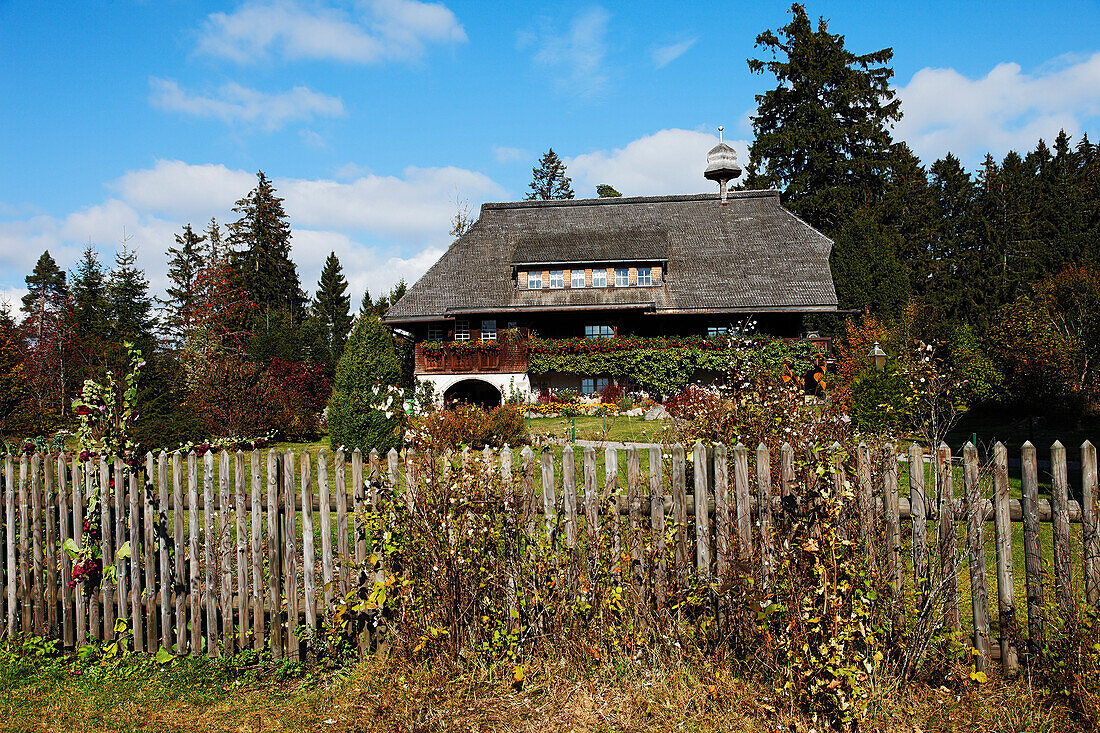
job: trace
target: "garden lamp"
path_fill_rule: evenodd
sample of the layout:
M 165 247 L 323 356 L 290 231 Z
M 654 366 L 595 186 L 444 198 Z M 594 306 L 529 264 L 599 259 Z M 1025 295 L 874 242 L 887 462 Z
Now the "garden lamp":
M 882 350 L 878 342 L 876 341 L 867 356 L 871 359 L 877 371 L 883 372 L 887 360 L 887 356 L 886 352 Z

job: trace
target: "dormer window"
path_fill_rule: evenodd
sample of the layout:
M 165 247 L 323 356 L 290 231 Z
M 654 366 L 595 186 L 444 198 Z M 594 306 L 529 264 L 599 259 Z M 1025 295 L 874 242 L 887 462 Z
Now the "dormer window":
M 592 274 L 592 287 L 607 287 L 607 277 L 606 270 L 602 269 L 593 269 Z
M 527 273 L 527 289 L 541 289 L 543 284 L 542 279 L 542 272 L 531 271 Z
M 650 286 L 653 284 L 652 277 L 652 269 L 649 267 L 639 267 L 637 270 L 638 276 L 638 280 L 637 284 L 640 286 Z
M 582 288 L 586 287 L 585 271 L 582 269 L 575 269 L 571 271 L 571 288 Z
M 564 287 L 563 270 L 553 270 L 549 272 L 549 287 L 552 289 L 560 289 Z
M 628 268 L 615 268 L 615 287 L 627 287 L 629 284 L 629 272 Z

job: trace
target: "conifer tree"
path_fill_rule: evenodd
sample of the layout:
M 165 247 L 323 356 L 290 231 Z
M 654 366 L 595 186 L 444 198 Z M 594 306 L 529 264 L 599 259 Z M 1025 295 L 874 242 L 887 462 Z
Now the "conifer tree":
M 124 240 L 122 248 L 116 253 L 115 264 L 108 278 L 107 287 L 111 317 L 112 344 L 117 346 L 125 342 L 133 343 L 147 356 L 152 353 L 155 341 L 154 332 L 157 322 L 153 312 L 153 300 L 149 292 L 149 283 L 143 270 L 136 266 L 137 257 L 136 251 L 129 249 Z
M 600 198 L 611 198 L 620 197 L 623 195 L 609 184 L 598 184 L 596 188 L 597 196 Z
M 287 216 L 270 180 L 260 171 L 257 175 L 257 186 L 237 202 L 233 210 L 241 217 L 229 226 L 229 241 L 234 250 L 234 267 L 241 284 L 251 301 L 257 305 L 258 317 L 265 319 L 265 327 L 269 328 L 276 311 L 286 309 L 295 323 L 302 316 L 304 302 L 296 267 L 290 257 L 291 231 Z
M 62 300 L 67 296 L 66 275 L 57 265 L 47 249 L 40 257 L 32 273 L 25 278 L 28 293 L 22 297 L 22 310 L 27 318 L 37 318 L 36 336 L 40 336 L 47 320 L 47 311 L 56 309 Z
M 887 48 L 857 56 L 846 48 L 844 36 L 830 33 L 826 20 L 820 19 L 815 30 L 802 4 L 791 5 L 792 20 L 777 32 L 766 31 L 758 35 L 755 44 L 772 58 L 747 60 L 752 73 L 770 72 L 776 79 L 776 87 L 756 97 L 759 109 L 751 118 L 755 137 L 749 151 L 747 188 L 777 187 L 783 190 L 786 202 L 796 212 L 827 234 L 835 230 L 856 208 L 874 200 L 883 190 L 892 141 L 888 126 L 901 117 L 900 103 L 890 86 L 892 50 Z
M 348 285 L 343 273 L 341 264 L 334 252 L 330 252 L 322 270 L 313 306 L 314 315 L 322 329 L 322 336 L 328 351 L 327 365 L 330 374 L 343 351 L 352 325 L 350 297 L 347 293 Z
M 105 274 L 96 252 L 89 244 L 83 251 L 74 274 L 70 291 L 71 301 L 71 319 L 74 335 L 83 348 L 97 348 L 108 339 L 110 324 L 110 307 L 107 297 Z
M 566 166 L 554 152 L 551 147 L 540 159 L 539 165 L 532 169 L 533 179 L 526 200 L 574 199 L 574 195 L 570 177 L 566 175 Z
M 166 289 L 167 298 L 161 301 L 166 309 L 165 323 L 169 336 L 177 346 L 182 341 L 186 328 L 194 321 L 194 311 L 199 298 L 197 279 L 206 259 L 206 252 L 203 246 L 207 236 L 195 232 L 189 222 L 184 227 L 182 233 L 175 235 L 176 246 L 168 249 L 168 277 L 171 283 Z

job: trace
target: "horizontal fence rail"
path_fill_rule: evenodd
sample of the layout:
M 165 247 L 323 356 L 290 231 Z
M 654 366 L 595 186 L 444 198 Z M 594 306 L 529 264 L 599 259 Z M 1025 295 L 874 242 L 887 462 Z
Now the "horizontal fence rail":
M 367 572 L 366 520 L 382 491 L 394 491 L 411 513 L 428 482 L 492 477 L 505 487 L 504 507 L 524 518 L 528 535 L 569 550 L 576 574 L 595 561 L 607 562 L 660 611 L 668 589 L 690 572 L 722 584 L 738 562 L 759 562 L 767 573 L 774 563 L 776 522 L 804 481 L 813 481 L 791 447 L 696 445 L 593 448 L 468 452 L 436 456 L 400 453 L 246 452 L 148 454 L 141 465 L 99 459 L 83 462 L 69 454 L 7 456 L 2 462 L 0 633 L 49 636 L 70 648 L 118 639 L 117 621 L 124 619 L 136 650 L 215 656 L 246 648 L 269 648 L 275 658 L 299 659 L 308 651 L 303 640 L 330 618 L 334 599 L 374 580 Z M 1022 446 L 1019 488 L 1010 481 L 1008 450 L 998 443 L 984 462 L 969 443 L 957 457 L 944 445 L 929 456 L 921 447 L 828 449 L 834 479 L 849 484 L 858 520 L 845 528 L 862 548 L 870 570 L 889 579 L 897 624 L 928 599 L 935 568 L 941 568 L 946 623 L 960 630 L 959 580 L 969 581 L 973 643 L 982 669 L 995 657 L 1010 675 L 1043 638 L 1043 587 L 1051 582 L 1060 610 L 1071 615 L 1081 602 L 1100 607 L 1100 547 L 1096 448 L 1086 441 L 1072 478 L 1060 442 L 1050 449 L 1050 499 L 1039 499 L 1040 470 L 1033 445 Z M 1027 634 L 1017 631 L 1014 551 L 1022 544 Z M 596 545 L 601 523 L 609 523 L 613 545 L 605 558 Z M 1041 545 L 1050 544 L 1054 561 L 1044 568 Z M 986 546 L 992 544 L 995 573 L 986 568 Z M 987 575 L 995 576 L 995 600 L 990 603 Z M 964 549 L 959 559 L 959 525 L 965 527 Z M 1023 523 L 1021 537 L 1014 538 L 1012 523 Z M 999 637 L 992 639 L 990 605 Z

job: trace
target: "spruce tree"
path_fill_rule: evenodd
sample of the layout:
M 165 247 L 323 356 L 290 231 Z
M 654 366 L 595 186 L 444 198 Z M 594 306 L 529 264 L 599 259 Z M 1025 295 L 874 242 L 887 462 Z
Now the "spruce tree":
M 95 250 L 89 245 L 83 251 L 74 274 L 70 291 L 71 301 L 71 320 L 74 334 L 83 349 L 98 348 L 108 338 L 110 326 L 110 306 L 107 295 L 104 271 Z
M 529 186 L 531 190 L 525 198 L 528 200 L 574 199 L 574 192 L 571 185 L 571 179 L 566 174 L 566 166 L 554 152 L 551 147 L 540 159 L 539 165 L 532 169 L 533 179 Z
M 765 31 L 756 37 L 756 46 L 772 57 L 768 60 L 748 59 L 749 69 L 754 73 L 771 72 L 777 83 L 775 88 L 755 97 L 759 107 L 751 119 L 755 138 L 749 150 L 748 188 L 776 187 L 783 190 L 785 200 L 795 212 L 826 233 L 832 232 L 856 209 L 882 194 L 892 141 L 888 126 L 901 118 L 900 104 L 890 86 L 892 50 L 887 48 L 857 56 L 846 48 L 844 36 L 830 33 L 826 20 L 820 19 L 815 30 L 802 4 L 791 5 L 792 20 L 777 32 Z
M 59 268 L 47 250 L 40 257 L 32 274 L 26 277 L 28 292 L 22 299 L 22 309 L 25 315 L 21 330 L 28 336 L 26 373 L 40 399 L 40 412 L 52 411 L 56 407 L 62 415 L 66 411 L 65 396 L 68 392 L 70 337 L 68 290 L 66 284 L 66 273 Z
M 600 198 L 611 198 L 620 197 L 623 195 L 609 184 L 598 184 L 596 188 L 597 196 Z
M 197 279 L 206 259 L 206 252 L 203 246 L 207 236 L 196 233 L 189 222 L 184 226 L 182 234 L 175 234 L 176 246 L 167 250 L 169 270 L 168 275 L 171 284 L 166 288 L 167 299 L 161 301 L 166 309 L 165 323 L 170 337 L 175 344 L 181 344 L 186 328 L 194 321 L 194 311 L 199 298 Z
M 350 297 L 347 293 L 348 285 L 343 273 L 341 264 L 334 252 L 330 252 L 322 270 L 313 307 L 314 315 L 319 322 L 329 355 L 327 359 L 327 370 L 331 374 L 344 349 L 352 324 L 352 318 L 350 314 L 351 302 Z
M 241 285 L 251 301 L 256 304 L 259 318 L 265 319 L 265 326 L 270 327 L 271 320 L 277 310 L 286 310 L 295 322 L 301 318 L 304 302 L 296 267 L 290 257 L 291 229 L 282 203 L 269 179 L 260 170 L 256 187 L 236 203 L 233 210 L 240 218 L 229 226 L 229 241 L 234 250 L 234 267 Z
M 112 340 L 116 346 L 126 342 L 134 343 L 146 356 L 152 353 L 155 342 L 154 331 L 157 321 L 153 313 L 153 300 L 149 292 L 149 283 L 143 270 L 136 266 L 137 255 L 124 244 L 116 255 L 115 266 L 110 273 L 107 286 L 111 317 Z

